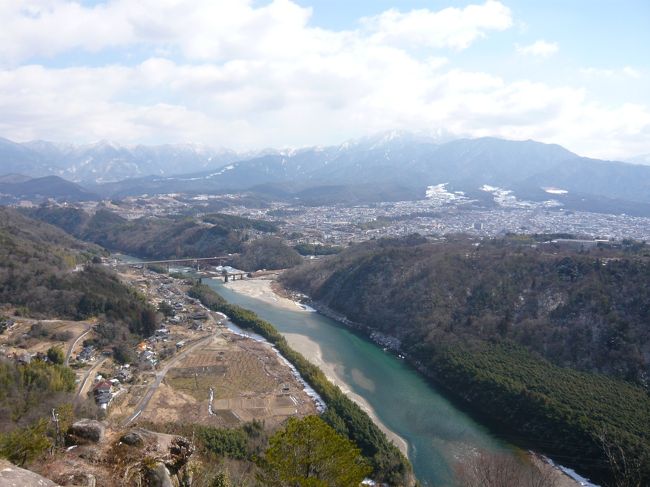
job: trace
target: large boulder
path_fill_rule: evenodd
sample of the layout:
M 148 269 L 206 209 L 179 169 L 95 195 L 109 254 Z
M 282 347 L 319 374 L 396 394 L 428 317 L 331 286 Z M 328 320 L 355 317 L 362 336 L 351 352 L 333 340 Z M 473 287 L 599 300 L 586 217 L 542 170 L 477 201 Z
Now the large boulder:
M 0 459 L 0 486 L 13 487 L 58 487 L 58 484 L 35 473 L 25 469 L 16 466 L 6 460 Z
M 148 470 L 147 475 L 149 486 L 154 487 L 174 487 L 173 481 L 172 481 L 170 473 L 165 464 L 161 462 L 157 462 Z
M 123 435 L 120 439 L 121 442 L 127 445 L 136 447 L 140 447 L 144 446 L 144 439 L 142 434 L 137 431 L 132 431 Z
M 73 423 L 70 432 L 74 437 L 91 442 L 99 442 L 103 439 L 105 432 L 105 425 L 99 421 L 88 419 L 83 419 Z

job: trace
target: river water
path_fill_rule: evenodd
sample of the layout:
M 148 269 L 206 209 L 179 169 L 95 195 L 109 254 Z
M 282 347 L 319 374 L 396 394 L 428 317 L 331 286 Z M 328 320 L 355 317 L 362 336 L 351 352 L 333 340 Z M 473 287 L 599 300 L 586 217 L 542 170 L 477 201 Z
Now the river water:
M 333 367 L 337 375 L 348 385 L 352 392 L 364 398 L 374 410 L 379 419 L 408 443 L 409 457 L 419 480 L 426 486 L 442 486 L 453 485 L 453 464 L 476 449 L 496 450 L 508 447 L 488 433 L 487 429 L 459 410 L 417 373 L 403 362 L 374 344 L 342 327 L 332 320 L 317 313 L 308 313 L 272 306 L 260 300 L 237 293 L 226 287 L 219 281 L 207 279 L 203 280 L 230 302 L 255 312 L 263 319 L 271 323 L 283 334 L 302 335 L 320 346 L 322 360 Z

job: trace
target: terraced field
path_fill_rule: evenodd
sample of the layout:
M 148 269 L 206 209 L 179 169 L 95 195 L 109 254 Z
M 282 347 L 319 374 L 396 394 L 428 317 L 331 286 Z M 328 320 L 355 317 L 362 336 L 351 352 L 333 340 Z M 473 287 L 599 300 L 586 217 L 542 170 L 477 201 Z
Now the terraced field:
M 294 377 L 291 371 L 277 356 L 269 345 L 226 332 L 183 359 L 168 372 L 161 386 L 142 415 L 143 419 L 154 421 L 181 421 L 227 426 L 256 419 L 277 424 L 290 416 L 311 414 L 316 411 L 313 402 L 302 389 L 301 385 Z

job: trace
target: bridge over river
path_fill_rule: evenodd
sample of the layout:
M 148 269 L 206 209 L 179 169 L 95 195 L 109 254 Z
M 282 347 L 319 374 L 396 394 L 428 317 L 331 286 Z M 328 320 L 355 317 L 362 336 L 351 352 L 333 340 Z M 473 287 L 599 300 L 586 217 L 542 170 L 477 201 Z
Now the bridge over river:
M 201 265 L 223 265 L 240 254 L 228 254 L 224 255 L 211 257 L 187 258 L 152 260 L 123 261 L 117 264 L 118 267 L 129 267 L 145 269 L 148 265 L 160 265 L 166 267 L 168 272 L 171 265 L 177 265 L 194 268 L 197 272 L 201 270 Z M 227 283 L 230 280 L 243 279 L 250 273 L 237 270 L 225 270 L 225 268 L 221 275 Z

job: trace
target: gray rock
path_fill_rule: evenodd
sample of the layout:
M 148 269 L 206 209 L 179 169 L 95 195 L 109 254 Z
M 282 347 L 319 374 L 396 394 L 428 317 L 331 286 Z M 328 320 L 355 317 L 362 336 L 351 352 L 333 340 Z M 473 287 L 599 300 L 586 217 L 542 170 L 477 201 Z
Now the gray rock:
M 89 445 L 82 445 L 77 451 L 80 458 L 87 460 L 92 463 L 95 463 L 101 460 L 101 455 L 100 451 L 96 448 Z
M 82 473 L 79 472 L 59 477 L 59 482 L 60 482 L 67 486 L 75 486 L 92 487 L 96 487 L 96 478 L 94 475 L 87 473 Z
M 174 487 L 174 485 L 169 472 L 165 465 L 161 462 L 157 462 L 148 472 L 148 479 L 150 487 Z
M 101 422 L 95 420 L 83 419 L 72 424 L 71 433 L 78 438 L 79 438 L 93 442 L 98 442 L 103 439 L 105 432 L 105 425 Z
M 142 435 L 134 431 L 132 431 L 127 433 L 120 438 L 120 441 L 125 444 L 130 446 L 141 447 L 144 445 L 144 439 Z
M 7 461 L 0 459 L 0 486 L 7 487 L 58 487 L 58 484 L 35 473 L 25 469 L 18 467 Z

